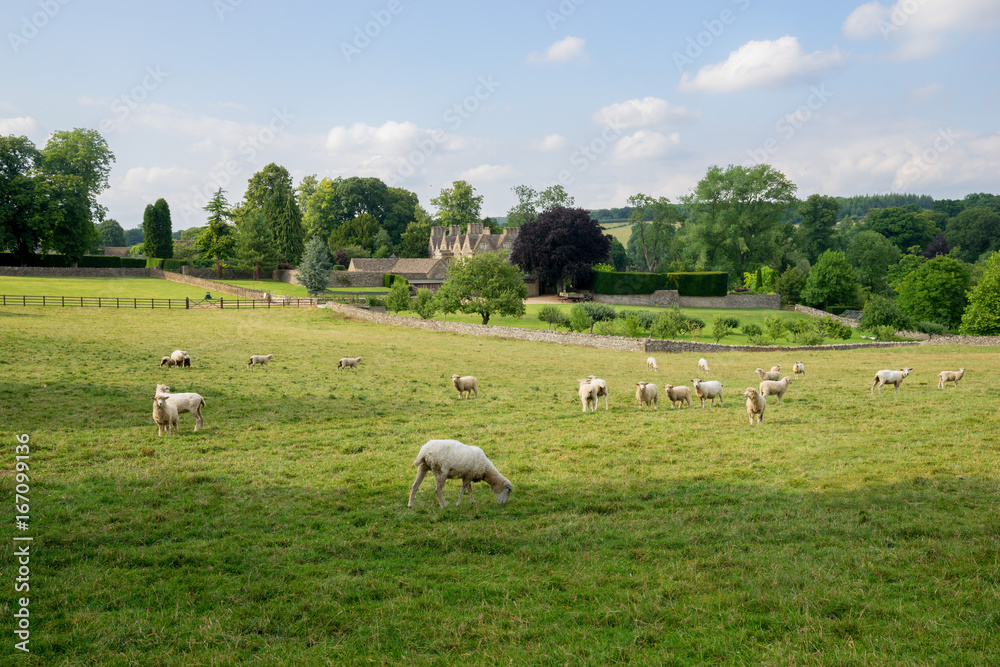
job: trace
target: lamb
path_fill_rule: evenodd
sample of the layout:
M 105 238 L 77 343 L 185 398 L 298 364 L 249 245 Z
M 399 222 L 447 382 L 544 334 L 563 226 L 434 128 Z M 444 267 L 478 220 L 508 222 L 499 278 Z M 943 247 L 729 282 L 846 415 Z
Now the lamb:
M 270 370 L 267 363 L 275 357 L 272 353 L 267 355 L 252 355 L 247 365 L 248 368 L 256 368 L 257 365 L 262 365 L 266 370 Z
M 720 401 L 720 407 L 723 407 L 722 389 L 723 387 L 722 383 L 718 381 L 712 381 L 704 382 L 699 379 L 692 379 L 696 396 L 701 399 L 701 407 L 704 408 L 704 403 L 706 399 L 710 399 L 710 407 L 714 407 L 714 400 L 717 396 Z
M 162 436 L 165 428 L 168 435 L 179 433 L 178 424 L 178 412 L 177 407 L 168 400 L 169 396 L 162 394 L 158 392 L 153 398 L 153 418 L 158 427 L 158 435 Z
M 653 370 L 654 372 L 658 372 L 658 368 L 657 363 L 654 357 L 648 357 L 646 361 L 646 366 L 648 370 Z
M 706 358 L 700 358 L 698 364 L 698 370 L 706 375 L 710 373 L 707 362 Z
M 195 418 L 195 424 L 194 431 L 198 431 L 203 425 L 203 418 L 201 412 L 201 408 L 206 404 L 204 399 L 201 395 L 192 392 L 184 393 L 171 394 L 169 386 L 162 384 L 158 384 L 156 390 L 157 395 L 167 395 L 170 403 L 176 407 L 178 413 L 191 413 Z
M 755 371 L 762 381 L 768 380 L 775 381 L 779 380 L 781 376 L 779 371 L 765 371 L 759 367 Z
M 592 406 L 592 412 L 597 410 L 599 385 L 590 383 L 587 379 L 578 379 L 579 387 L 579 394 L 582 404 L 582 411 L 586 414 L 588 406 Z
M 763 397 L 774 395 L 778 397 L 778 402 L 782 402 L 783 396 L 792 380 L 790 376 L 785 376 L 779 381 L 764 380 L 759 385 L 759 394 Z
M 445 507 L 443 488 L 447 478 L 462 478 L 463 484 L 456 506 L 460 505 L 464 493 L 468 491 L 470 502 L 475 503 L 472 492 L 471 482 L 486 481 L 495 495 L 500 506 L 506 504 L 512 491 L 512 484 L 494 466 L 479 447 L 466 445 L 456 440 L 440 440 L 432 439 L 422 446 L 414 462 L 418 469 L 415 481 L 411 487 L 408 508 L 412 508 L 417 491 L 428 471 L 432 471 L 436 479 L 436 494 L 441 507 Z
M 173 367 L 177 364 L 172 358 L 168 356 L 164 356 L 161 360 L 161 367 L 165 365 L 169 368 Z
M 804 379 L 805 370 L 802 362 L 796 361 L 793 365 L 793 372 L 795 376 L 795 379 L 798 379 L 798 375 L 802 375 Z
M 947 382 L 954 382 L 957 389 L 958 382 L 964 377 L 965 368 L 961 368 L 957 371 L 943 371 L 938 374 L 939 380 L 938 388 L 943 388 Z
M 766 401 L 764 397 L 759 394 L 757 390 L 752 387 L 747 387 L 743 395 L 747 398 L 746 405 L 746 411 L 751 425 L 755 424 L 755 418 L 758 425 L 762 422 L 766 406 Z
M 342 370 L 352 366 L 356 372 L 358 369 L 359 363 L 363 361 L 363 357 L 359 357 L 355 358 L 341 358 L 338 363 L 338 370 Z
M 636 398 L 639 404 L 640 409 L 645 405 L 658 410 L 658 387 L 654 384 L 642 381 L 635 384 L 638 388 L 636 392 Z
M 588 383 L 598 386 L 598 390 L 597 394 L 598 398 L 605 396 L 606 410 L 608 409 L 608 395 L 607 386 L 605 380 L 597 378 L 591 374 L 586 377 Z
M 190 367 L 191 365 L 190 354 L 186 351 L 176 350 L 170 354 L 171 358 L 178 367 Z
M 671 403 L 671 409 L 674 409 L 675 403 L 679 409 L 682 403 L 686 403 L 688 408 L 690 408 L 690 388 L 683 386 L 678 386 L 676 387 L 670 384 L 664 386 L 665 392 Z
M 898 370 L 881 370 L 876 373 L 875 380 L 870 391 L 873 393 L 877 385 L 879 392 L 881 394 L 881 386 L 885 384 L 893 384 L 897 394 L 901 383 L 913 369 L 911 368 L 905 368 Z
M 451 378 L 454 385 L 460 394 L 460 398 L 471 397 L 474 391 L 476 398 L 478 398 L 478 382 L 476 378 L 472 376 L 461 376 L 455 373 Z

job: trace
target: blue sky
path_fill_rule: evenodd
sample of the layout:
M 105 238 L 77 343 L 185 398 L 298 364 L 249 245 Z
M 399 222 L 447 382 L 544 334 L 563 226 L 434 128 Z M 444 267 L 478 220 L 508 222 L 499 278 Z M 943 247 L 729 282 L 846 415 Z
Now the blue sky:
M 117 158 L 103 202 L 126 229 L 139 225 L 144 206 L 163 196 L 170 204 L 175 230 L 205 224 L 201 205 L 221 185 L 232 204 L 240 199 L 250 175 L 272 161 L 286 167 L 294 177 L 374 176 L 415 192 L 433 215 L 430 199 L 455 180 L 467 179 L 484 198 L 483 214 L 503 216 L 515 200 L 510 188 L 523 183 L 540 189 L 559 182 L 586 208 L 621 206 L 636 192 L 676 199 L 690 191 L 711 165 L 770 163 L 799 186 L 798 196 L 909 192 L 952 198 L 979 191 L 996 192 L 1000 165 L 1000 4 L 994 0 L 919 0 L 811 3 L 751 0 L 646 3 L 588 0 L 488 3 L 388 1 L 271 4 L 256 0 L 185 0 L 170 3 L 90 2 L 83 0 L 7 0 L 3 13 L 0 52 L 0 134 L 25 134 L 41 147 L 53 131 L 81 127 L 101 130 Z

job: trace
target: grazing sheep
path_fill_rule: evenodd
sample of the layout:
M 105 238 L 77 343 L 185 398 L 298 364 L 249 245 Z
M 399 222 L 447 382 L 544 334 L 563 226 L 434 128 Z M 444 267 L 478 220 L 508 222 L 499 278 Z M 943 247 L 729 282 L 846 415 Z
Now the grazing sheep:
M 160 367 L 166 365 L 168 368 L 176 366 L 176 362 L 172 358 L 168 356 L 164 356 L 161 361 Z
M 342 370 L 352 366 L 356 372 L 358 369 L 359 363 L 363 361 L 363 357 L 358 357 L 356 358 L 341 358 L 338 363 L 338 370 Z
M 781 376 L 779 371 L 765 371 L 759 367 L 755 371 L 762 381 L 768 380 L 775 381 L 779 380 Z
M 964 375 L 965 369 L 961 368 L 957 371 L 943 371 L 938 375 L 939 379 L 938 387 L 943 389 L 947 382 L 954 382 L 956 387 L 958 383 Z
M 481 448 L 464 444 L 456 440 L 430 440 L 421 447 L 413 465 L 419 468 L 410 492 L 408 507 L 412 509 L 417 491 L 428 471 L 432 471 L 436 478 L 436 494 L 441 507 L 445 507 L 443 488 L 447 479 L 460 478 L 464 482 L 456 505 L 460 505 L 464 493 L 468 491 L 470 502 L 474 504 L 471 483 L 481 481 L 486 481 L 495 495 L 499 504 L 503 505 L 508 502 L 512 489 L 512 483 L 501 474 L 485 455 Z
M 793 365 L 793 372 L 795 376 L 795 379 L 799 379 L 798 376 L 802 375 L 804 379 L 805 372 L 804 365 L 800 362 L 796 361 Z
M 460 398 L 471 398 L 474 391 L 476 399 L 478 396 L 478 382 L 476 378 L 472 376 L 461 376 L 455 373 L 451 378 L 454 385 L 460 394 Z
M 587 379 L 578 379 L 579 387 L 579 394 L 582 404 L 582 411 L 586 414 L 588 406 L 592 406 L 592 411 L 596 411 L 598 400 L 599 385 L 590 383 Z
M 248 368 L 256 368 L 257 365 L 262 365 L 266 370 L 270 370 L 267 363 L 275 357 L 272 353 L 267 355 L 252 355 L 247 365 Z
M 157 395 L 168 395 L 170 404 L 174 405 L 179 413 L 191 413 L 195 418 L 195 424 L 194 431 L 198 431 L 203 425 L 203 418 L 201 412 L 201 408 L 206 404 L 204 399 L 201 395 L 192 392 L 184 393 L 171 394 L 169 386 L 162 384 L 158 384 L 156 390 Z
M 747 387 L 743 395 L 747 398 L 746 405 L 746 411 L 751 425 L 755 424 L 755 417 L 757 425 L 762 422 L 766 406 L 766 401 L 764 397 L 759 394 L 757 390 L 752 387 Z
M 158 393 L 153 398 L 153 418 L 158 427 L 158 435 L 162 436 L 165 428 L 168 435 L 179 433 L 178 424 L 178 411 L 176 406 L 170 403 L 168 396 Z
M 777 396 L 778 402 L 782 402 L 783 396 L 792 380 L 790 376 L 785 376 L 779 381 L 764 380 L 759 385 L 758 391 L 762 397 L 773 395 Z
M 881 370 L 876 373 L 875 379 L 870 392 L 874 393 L 876 386 L 881 394 L 881 386 L 885 384 L 893 384 L 897 394 L 901 383 L 913 369 L 911 368 L 905 368 L 898 370 Z
M 647 370 L 653 370 L 654 372 L 658 372 L 658 368 L 657 363 L 654 357 L 647 357 L 646 364 Z
M 608 395 L 607 386 L 605 380 L 597 378 L 591 374 L 586 377 L 588 383 L 598 386 L 598 390 L 597 397 L 605 396 L 606 410 L 608 409 Z
M 682 404 L 686 402 L 688 408 L 690 408 L 690 388 L 683 386 L 678 386 L 676 387 L 670 384 L 664 386 L 665 393 L 669 399 L 671 404 L 671 409 L 674 409 L 675 403 L 679 409 Z
M 714 407 L 714 400 L 717 396 L 720 401 L 720 407 L 723 407 L 722 389 L 723 387 L 722 383 L 718 381 L 713 381 L 703 382 L 699 379 L 692 379 L 696 396 L 701 399 L 701 407 L 704 408 L 704 403 L 706 399 L 710 399 L 710 407 Z
M 779 372 L 782 370 L 782 366 L 778 365 L 775 365 L 771 367 L 770 371 L 773 372 Z
M 191 358 L 189 354 L 185 352 L 183 362 L 181 365 L 183 367 L 190 367 L 191 365 Z
M 706 358 L 700 358 L 698 364 L 698 370 L 706 375 L 710 373 L 707 362 Z
M 642 381 L 637 383 L 636 398 L 639 404 L 640 409 L 645 405 L 654 409 L 658 409 L 658 387 L 654 384 Z
M 170 354 L 171 358 L 178 367 L 190 367 L 191 363 L 188 351 L 176 350 Z

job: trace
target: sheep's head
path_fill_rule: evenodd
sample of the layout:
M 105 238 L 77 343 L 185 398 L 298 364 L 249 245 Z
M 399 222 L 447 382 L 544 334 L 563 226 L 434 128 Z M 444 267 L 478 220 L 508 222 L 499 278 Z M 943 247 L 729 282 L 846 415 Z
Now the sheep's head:
M 751 387 L 747 387 L 743 395 L 748 399 L 752 399 L 757 396 L 758 392 L 755 388 Z
M 900 370 L 905 378 L 909 373 L 912 372 L 913 368 L 904 368 Z
M 163 384 L 158 384 L 156 388 L 156 395 L 165 394 L 170 394 L 170 386 Z
M 675 387 L 671 384 L 667 384 L 665 385 L 664 386 L 664 390 L 668 392 L 674 388 Z
M 692 379 L 692 381 L 693 385 L 697 388 L 700 383 L 702 382 L 701 379 L 699 379 L 695 378 L 697 379 Z
M 499 504 L 502 505 L 506 504 L 509 500 L 512 489 L 512 483 L 508 480 L 504 479 L 501 485 L 498 485 L 499 490 L 495 487 L 491 487 L 496 497 Z
M 152 399 L 157 407 L 161 408 L 165 407 L 167 402 L 168 396 L 161 394 L 157 394 Z

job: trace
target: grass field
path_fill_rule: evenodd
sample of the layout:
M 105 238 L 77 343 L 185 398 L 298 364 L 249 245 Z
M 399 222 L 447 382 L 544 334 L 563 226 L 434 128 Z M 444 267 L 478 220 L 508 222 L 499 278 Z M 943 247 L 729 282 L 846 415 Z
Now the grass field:
M 622 244 L 622 245 L 627 247 L 628 241 L 631 235 L 631 225 L 627 223 L 614 222 L 616 223 L 608 223 L 600 225 L 605 229 L 605 233 L 617 238 Z
M 305 297 L 309 296 L 307 289 L 301 285 L 267 279 L 258 281 L 250 280 L 221 280 L 221 282 L 245 288 L 271 292 L 273 294 L 282 294 L 290 296 Z M 345 287 L 331 286 L 328 290 L 336 292 L 388 292 L 385 287 Z
M 0 294 L 17 295 L 74 296 L 146 298 L 199 299 L 204 297 L 206 289 L 156 278 L 70 278 L 48 277 L 22 277 L 0 276 Z
M 645 355 L 380 327 L 309 309 L 253 311 L 95 311 L 7 308 L 0 315 L 0 408 L 6 544 L 13 538 L 15 433 L 30 435 L 30 545 L 31 654 L 15 659 L 24 665 L 451 664 L 990 665 L 1000 660 L 1000 515 L 997 498 L 1000 355 L 990 348 L 929 347 L 796 354 L 808 371 L 753 429 L 746 422 L 741 389 L 757 382 L 751 370 L 796 359 L 772 354 L 730 353 L 711 356 L 712 377 L 725 383 L 725 408 L 641 411 L 634 401 L 635 381 L 690 383 L 698 355 L 659 356 L 660 373 L 646 373 Z M 433 479 L 425 480 L 413 511 L 405 508 L 416 451 L 428 438 L 454 438 L 482 447 L 515 487 L 509 504 L 498 507 L 485 485 L 475 484 L 477 504 L 454 507 L 460 483 L 448 482 L 444 510 L 433 499 Z M 157 438 L 150 398 L 157 382 L 205 396 L 204 429 L 194 434 L 191 415 L 181 414 L 181 435 Z M 581 414 L 575 379 L 591 372 L 608 380 L 611 410 Z M 898 393 L 869 394 L 875 369 L 914 367 Z M 455 372 L 479 377 L 480 399 L 461 401 L 448 379 Z M 160 369 L 159 357 L 178 347 L 191 351 L 191 369 Z M 962 366 L 969 370 L 959 388 L 937 389 L 936 372 Z M 269 372 L 244 368 L 249 354 L 275 354 Z M 341 356 L 364 356 L 359 372 L 336 372 Z M 10 620 L 15 610 L 10 576 L 0 612 Z M 15 664 L 10 630 L 0 661 Z M 8 547 L 3 572 L 16 572 Z

